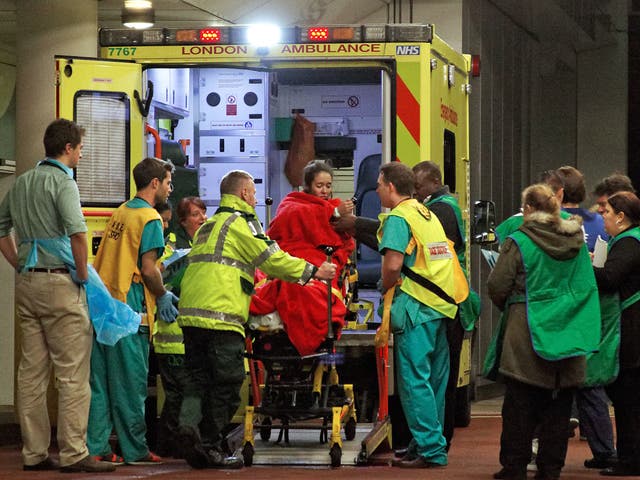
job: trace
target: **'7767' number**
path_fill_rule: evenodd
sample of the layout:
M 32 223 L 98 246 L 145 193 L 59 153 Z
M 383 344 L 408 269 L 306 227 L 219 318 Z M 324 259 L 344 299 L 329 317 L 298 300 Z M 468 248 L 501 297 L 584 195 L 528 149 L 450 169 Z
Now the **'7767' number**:
M 136 47 L 109 47 L 108 52 L 109 50 L 109 55 L 110 57 L 117 56 L 131 56 L 135 55 L 136 49 Z

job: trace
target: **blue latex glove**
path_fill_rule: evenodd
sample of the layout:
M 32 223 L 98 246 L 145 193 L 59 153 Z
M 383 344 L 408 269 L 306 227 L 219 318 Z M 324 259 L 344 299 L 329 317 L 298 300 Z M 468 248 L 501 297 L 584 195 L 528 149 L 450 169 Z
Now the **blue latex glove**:
M 157 312 L 160 318 L 164 321 L 168 323 L 173 323 L 176 319 L 178 315 L 178 309 L 173 305 L 178 303 L 179 299 L 177 296 L 170 291 L 166 291 L 162 296 L 157 298 L 156 302 L 157 306 Z
M 78 279 L 77 274 L 77 270 L 75 269 L 71 269 L 70 267 L 69 271 L 73 282 L 80 286 L 85 286 L 88 282 L 88 278 L 82 280 Z

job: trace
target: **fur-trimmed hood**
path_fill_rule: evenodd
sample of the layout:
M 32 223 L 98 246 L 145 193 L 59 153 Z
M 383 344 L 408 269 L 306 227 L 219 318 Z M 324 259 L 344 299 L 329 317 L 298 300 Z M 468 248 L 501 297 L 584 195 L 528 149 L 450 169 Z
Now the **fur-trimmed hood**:
M 584 233 L 581 217 L 574 215 L 566 219 L 562 218 L 558 215 L 554 215 L 543 212 L 535 212 L 525 216 L 523 224 L 520 228 L 532 241 L 554 259 L 561 260 L 574 258 L 585 244 Z

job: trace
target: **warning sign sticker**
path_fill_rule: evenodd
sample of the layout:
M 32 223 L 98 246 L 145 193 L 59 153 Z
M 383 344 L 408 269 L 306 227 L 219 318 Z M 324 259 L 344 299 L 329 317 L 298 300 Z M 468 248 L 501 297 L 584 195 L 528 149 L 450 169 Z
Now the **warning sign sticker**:
M 342 109 L 355 108 L 360 105 L 360 100 L 359 96 L 355 95 L 330 95 L 326 96 L 321 96 L 321 107 L 327 109 Z

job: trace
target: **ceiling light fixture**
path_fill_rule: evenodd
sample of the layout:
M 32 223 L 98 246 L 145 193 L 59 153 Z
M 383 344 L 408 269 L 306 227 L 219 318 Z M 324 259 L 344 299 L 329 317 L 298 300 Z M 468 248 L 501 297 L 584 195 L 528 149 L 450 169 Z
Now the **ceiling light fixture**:
M 125 0 L 123 9 L 122 10 L 122 22 L 125 27 L 136 29 L 144 29 L 152 27 L 155 21 L 155 13 L 150 0 Z

